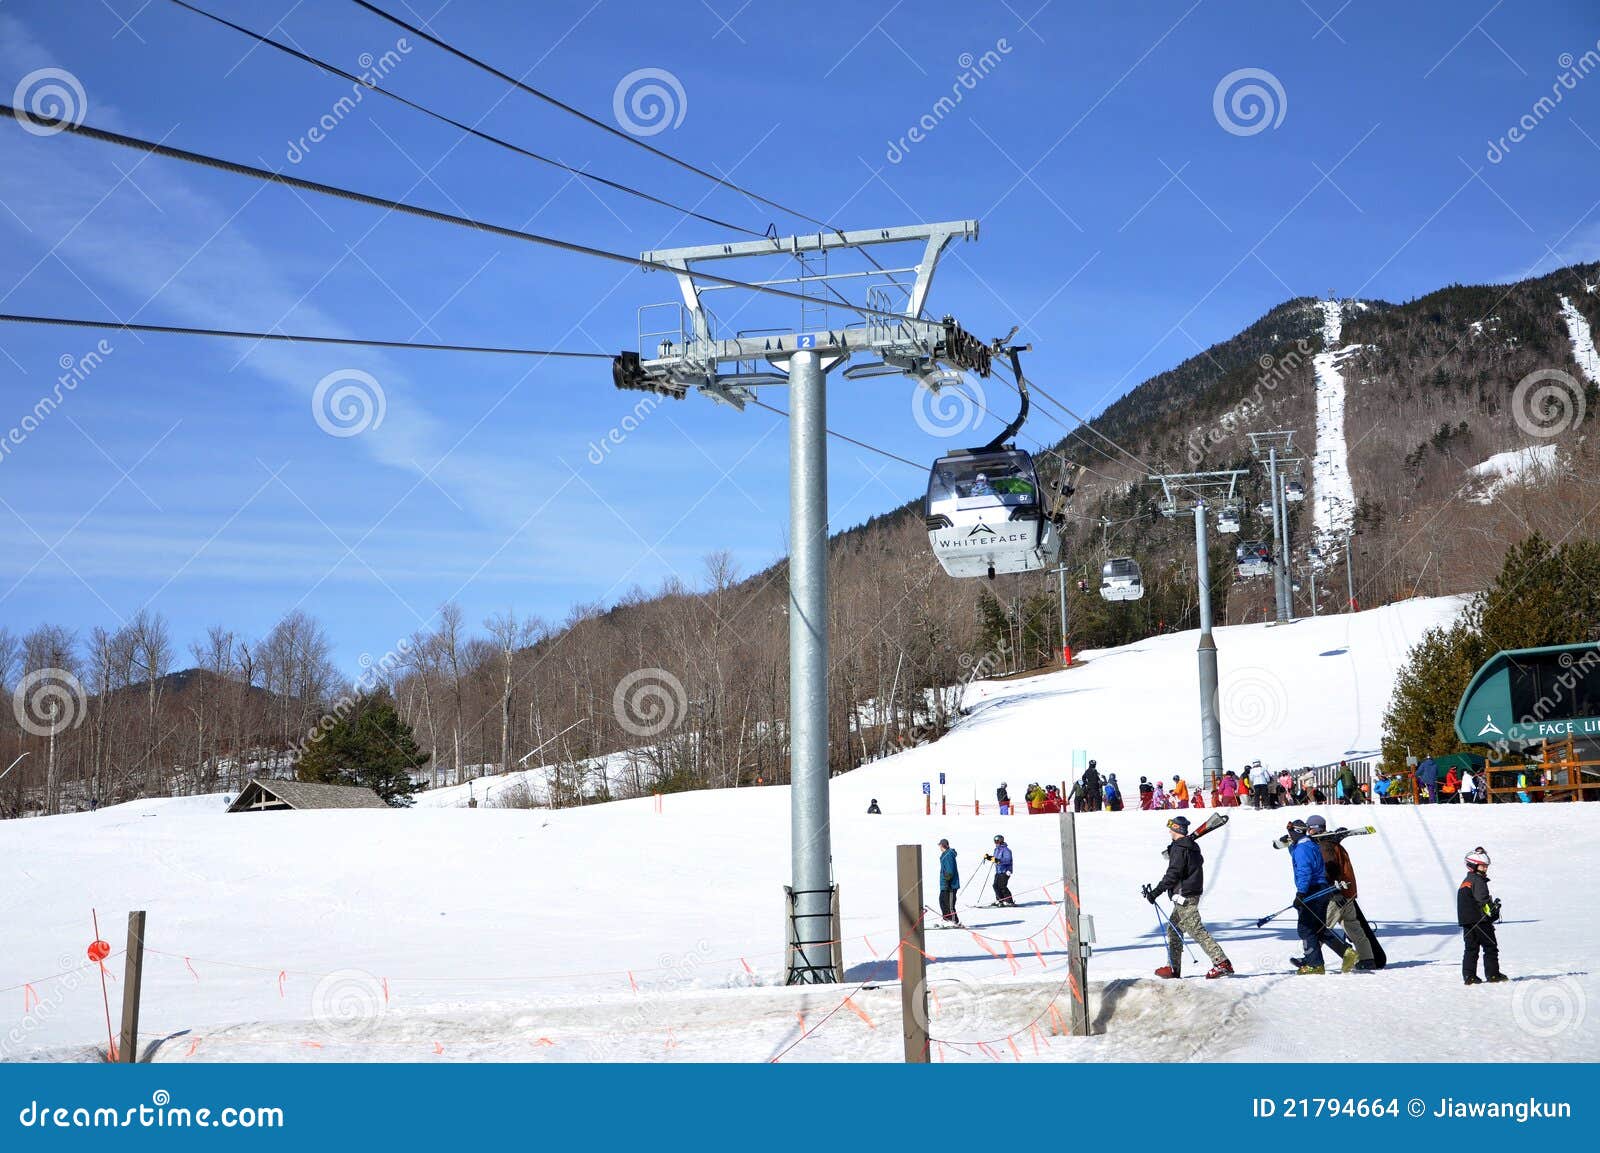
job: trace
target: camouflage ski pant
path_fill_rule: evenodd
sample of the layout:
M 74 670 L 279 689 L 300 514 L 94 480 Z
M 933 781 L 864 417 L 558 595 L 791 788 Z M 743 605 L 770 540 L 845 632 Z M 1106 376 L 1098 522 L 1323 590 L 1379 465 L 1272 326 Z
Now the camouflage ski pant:
M 1175 972 L 1181 972 L 1183 955 L 1181 934 L 1188 936 L 1201 947 L 1215 965 L 1227 960 L 1225 953 L 1208 932 L 1200 915 L 1198 898 L 1181 904 L 1174 902 L 1167 929 L 1167 945 L 1170 965 Z
M 1325 923 L 1329 929 L 1342 928 L 1351 945 L 1357 950 L 1358 960 L 1371 961 L 1375 958 L 1372 943 L 1362 928 L 1354 900 L 1335 894 L 1328 901 Z

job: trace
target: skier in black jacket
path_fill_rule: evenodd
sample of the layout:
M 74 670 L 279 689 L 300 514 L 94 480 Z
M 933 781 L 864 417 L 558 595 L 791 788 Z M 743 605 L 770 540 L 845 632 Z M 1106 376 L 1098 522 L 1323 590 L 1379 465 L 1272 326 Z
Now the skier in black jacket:
M 1480 845 L 1465 856 L 1468 872 L 1458 888 L 1458 922 L 1462 928 L 1464 945 L 1463 978 L 1466 985 L 1503 982 L 1510 980 L 1499 968 L 1498 944 L 1494 924 L 1500 918 L 1500 901 L 1490 896 L 1487 877 L 1491 858 Z M 1479 951 L 1483 954 L 1484 979 L 1477 977 Z
M 1103 780 L 1097 769 L 1097 762 L 1091 759 L 1081 779 L 1084 787 L 1084 798 L 1086 811 L 1103 811 Z
M 1183 954 L 1181 934 L 1186 933 L 1201 946 L 1213 963 L 1213 967 L 1206 975 L 1209 980 L 1233 974 L 1234 969 L 1222 949 L 1208 932 L 1200 916 L 1199 903 L 1204 887 L 1202 854 L 1193 838 L 1189 836 L 1189 820 L 1179 815 L 1166 822 L 1172 840 L 1166 851 L 1169 866 L 1156 886 L 1145 885 L 1141 892 L 1152 905 L 1164 893 L 1171 893 L 1173 906 L 1166 933 L 1169 964 L 1156 970 L 1155 975 L 1164 978 L 1180 978 Z

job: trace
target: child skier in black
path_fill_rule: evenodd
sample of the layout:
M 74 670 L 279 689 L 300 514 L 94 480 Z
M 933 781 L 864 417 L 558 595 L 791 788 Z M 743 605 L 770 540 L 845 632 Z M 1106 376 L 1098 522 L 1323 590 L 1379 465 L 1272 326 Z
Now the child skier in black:
M 1464 941 L 1463 978 L 1466 985 L 1503 982 L 1510 979 L 1500 970 L 1497 938 L 1494 926 L 1500 915 L 1500 900 L 1491 897 L 1488 887 L 1487 874 L 1490 863 L 1489 855 L 1481 846 L 1466 855 L 1467 875 L 1458 888 L 1458 922 L 1462 928 Z M 1478 957 L 1482 951 L 1485 978 L 1477 977 Z

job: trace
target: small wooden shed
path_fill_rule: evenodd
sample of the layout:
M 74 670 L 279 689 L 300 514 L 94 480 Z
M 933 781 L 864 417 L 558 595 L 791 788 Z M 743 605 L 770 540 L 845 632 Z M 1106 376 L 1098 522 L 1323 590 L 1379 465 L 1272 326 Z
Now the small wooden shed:
M 229 807 L 228 813 L 293 810 L 389 808 L 387 804 L 370 788 L 297 781 L 253 778 Z

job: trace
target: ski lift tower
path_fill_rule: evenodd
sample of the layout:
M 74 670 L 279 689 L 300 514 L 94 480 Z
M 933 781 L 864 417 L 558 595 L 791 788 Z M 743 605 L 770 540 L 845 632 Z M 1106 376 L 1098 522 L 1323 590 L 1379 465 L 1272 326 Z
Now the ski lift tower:
M 1235 498 L 1239 478 L 1248 474 L 1246 470 L 1151 475 L 1149 479 L 1163 485 L 1162 513 L 1172 518 L 1186 511 L 1194 517 L 1200 635 L 1197 649 L 1199 682 L 1202 750 L 1202 786 L 1219 780 L 1224 770 L 1221 743 L 1217 650 L 1213 635 L 1213 617 L 1206 515 L 1208 496 L 1214 496 L 1224 507 Z M 1180 507 L 1180 500 L 1188 503 L 1187 510 Z
M 843 372 L 848 379 L 904 374 L 935 391 L 960 382 L 963 372 L 990 375 L 991 346 L 969 334 L 949 316 L 935 322 L 924 315 L 934 273 L 943 250 L 954 240 L 977 240 L 977 220 L 854 231 L 834 231 L 645 252 L 640 259 L 675 270 L 680 301 L 640 309 L 639 348 L 613 359 L 615 386 L 681 399 L 692 389 L 741 411 L 761 387 L 787 386 L 790 393 L 790 517 L 789 602 L 792 883 L 789 889 L 788 984 L 830 983 L 839 979 L 835 960 L 829 811 L 826 376 L 858 355 L 870 359 Z M 704 299 L 709 292 L 752 288 L 799 298 L 799 322 L 793 328 L 747 330 L 724 337 Z M 799 275 L 750 283 L 703 271 L 705 263 L 791 257 Z M 923 245 L 917 264 L 886 269 L 870 256 L 870 248 L 907 243 Z M 847 250 L 859 250 L 873 267 L 863 271 L 829 273 L 828 258 Z M 864 288 L 865 305 L 848 300 L 838 286 Z M 850 324 L 830 326 L 829 313 L 848 313 Z
M 1285 624 L 1293 621 L 1292 582 L 1289 564 L 1291 551 L 1288 532 L 1288 511 L 1283 489 L 1286 468 L 1293 466 L 1297 472 L 1304 459 L 1294 456 L 1294 429 L 1248 433 L 1252 449 L 1258 460 L 1267 465 L 1272 513 L 1273 559 L 1276 623 Z

